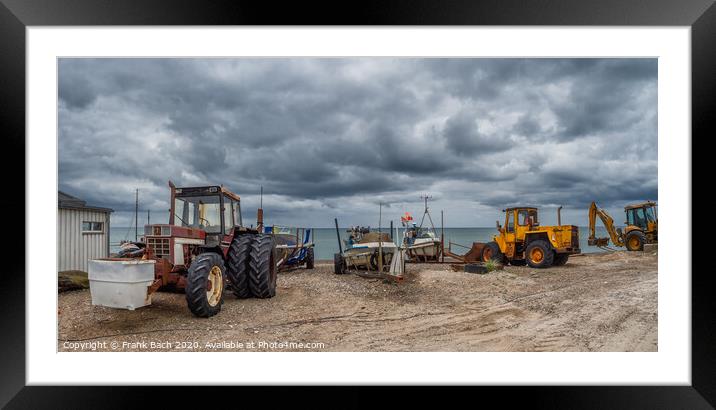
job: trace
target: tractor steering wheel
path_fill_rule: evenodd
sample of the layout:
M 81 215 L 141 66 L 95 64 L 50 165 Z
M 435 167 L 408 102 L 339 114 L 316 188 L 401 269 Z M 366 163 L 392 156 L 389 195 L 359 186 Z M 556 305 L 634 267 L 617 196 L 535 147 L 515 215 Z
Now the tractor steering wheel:
M 211 225 L 208 219 L 200 217 L 199 216 L 200 225 L 202 220 L 207 222 L 206 223 L 206 224 L 203 225 L 208 227 L 211 226 Z

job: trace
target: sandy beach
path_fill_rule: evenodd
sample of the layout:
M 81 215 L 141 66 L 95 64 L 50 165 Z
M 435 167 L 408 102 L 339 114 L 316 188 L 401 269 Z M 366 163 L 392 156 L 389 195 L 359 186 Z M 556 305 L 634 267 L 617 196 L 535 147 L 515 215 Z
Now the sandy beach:
M 195 318 L 189 311 L 183 294 L 159 292 L 154 295 L 152 305 L 131 311 L 92 306 L 89 289 L 59 294 L 59 351 L 158 351 L 178 350 L 223 351 L 657 351 L 657 254 L 621 251 L 611 253 L 581 255 L 570 259 L 567 265 L 540 270 L 511 266 L 483 275 L 452 271 L 448 264 L 408 264 L 405 281 L 398 283 L 349 275 L 333 275 L 333 265 L 322 261 L 312 270 L 301 269 L 279 274 L 277 296 L 271 299 L 238 299 L 227 292 L 221 313 L 209 319 Z

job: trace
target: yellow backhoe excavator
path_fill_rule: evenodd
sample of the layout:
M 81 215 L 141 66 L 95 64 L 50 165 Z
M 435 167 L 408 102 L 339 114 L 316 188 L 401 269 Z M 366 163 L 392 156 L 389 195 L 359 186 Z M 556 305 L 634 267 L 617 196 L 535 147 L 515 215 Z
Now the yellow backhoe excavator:
M 603 248 L 607 248 L 609 242 L 609 238 L 597 238 L 595 233 L 596 217 L 599 216 L 611 238 L 612 243 L 616 246 L 622 247 L 624 246 L 630 251 L 639 251 L 643 250 L 645 244 L 653 244 L 658 242 L 658 229 L 657 206 L 655 202 L 647 201 L 642 203 L 631 205 L 625 207 L 626 220 L 624 232 L 619 228 L 615 228 L 613 219 L 605 210 L 598 207 L 595 202 L 592 202 L 589 209 L 589 230 L 588 245 Z

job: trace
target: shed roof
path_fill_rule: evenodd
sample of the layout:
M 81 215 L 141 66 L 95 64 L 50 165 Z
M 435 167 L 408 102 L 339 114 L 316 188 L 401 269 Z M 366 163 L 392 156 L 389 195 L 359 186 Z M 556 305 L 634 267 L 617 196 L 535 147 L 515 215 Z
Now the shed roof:
M 113 209 L 101 207 L 92 206 L 88 206 L 85 201 L 61 191 L 58 191 L 58 208 L 63 209 L 69 209 L 88 210 L 102 212 L 113 212 Z

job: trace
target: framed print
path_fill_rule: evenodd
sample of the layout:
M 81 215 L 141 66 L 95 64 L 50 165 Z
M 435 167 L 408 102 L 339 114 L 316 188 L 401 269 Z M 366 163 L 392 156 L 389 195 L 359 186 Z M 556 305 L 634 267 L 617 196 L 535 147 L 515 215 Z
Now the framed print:
M 2 109 L 11 156 L 25 158 L 24 259 L 8 257 L 15 282 L 3 288 L 3 403 L 11 407 L 70 406 L 114 396 L 121 407 L 139 402 L 114 385 L 481 385 L 485 394 L 502 397 L 507 386 L 559 407 L 713 407 L 713 327 L 710 277 L 692 274 L 691 180 L 692 140 L 706 134 L 714 86 L 713 44 L 716 10 L 711 2 L 598 4 L 555 1 L 545 5 L 469 3 L 361 4 L 350 14 L 316 4 L 270 10 L 256 4 L 174 5 L 14 2 L 2 1 Z M 369 403 L 351 395 L 351 406 Z

